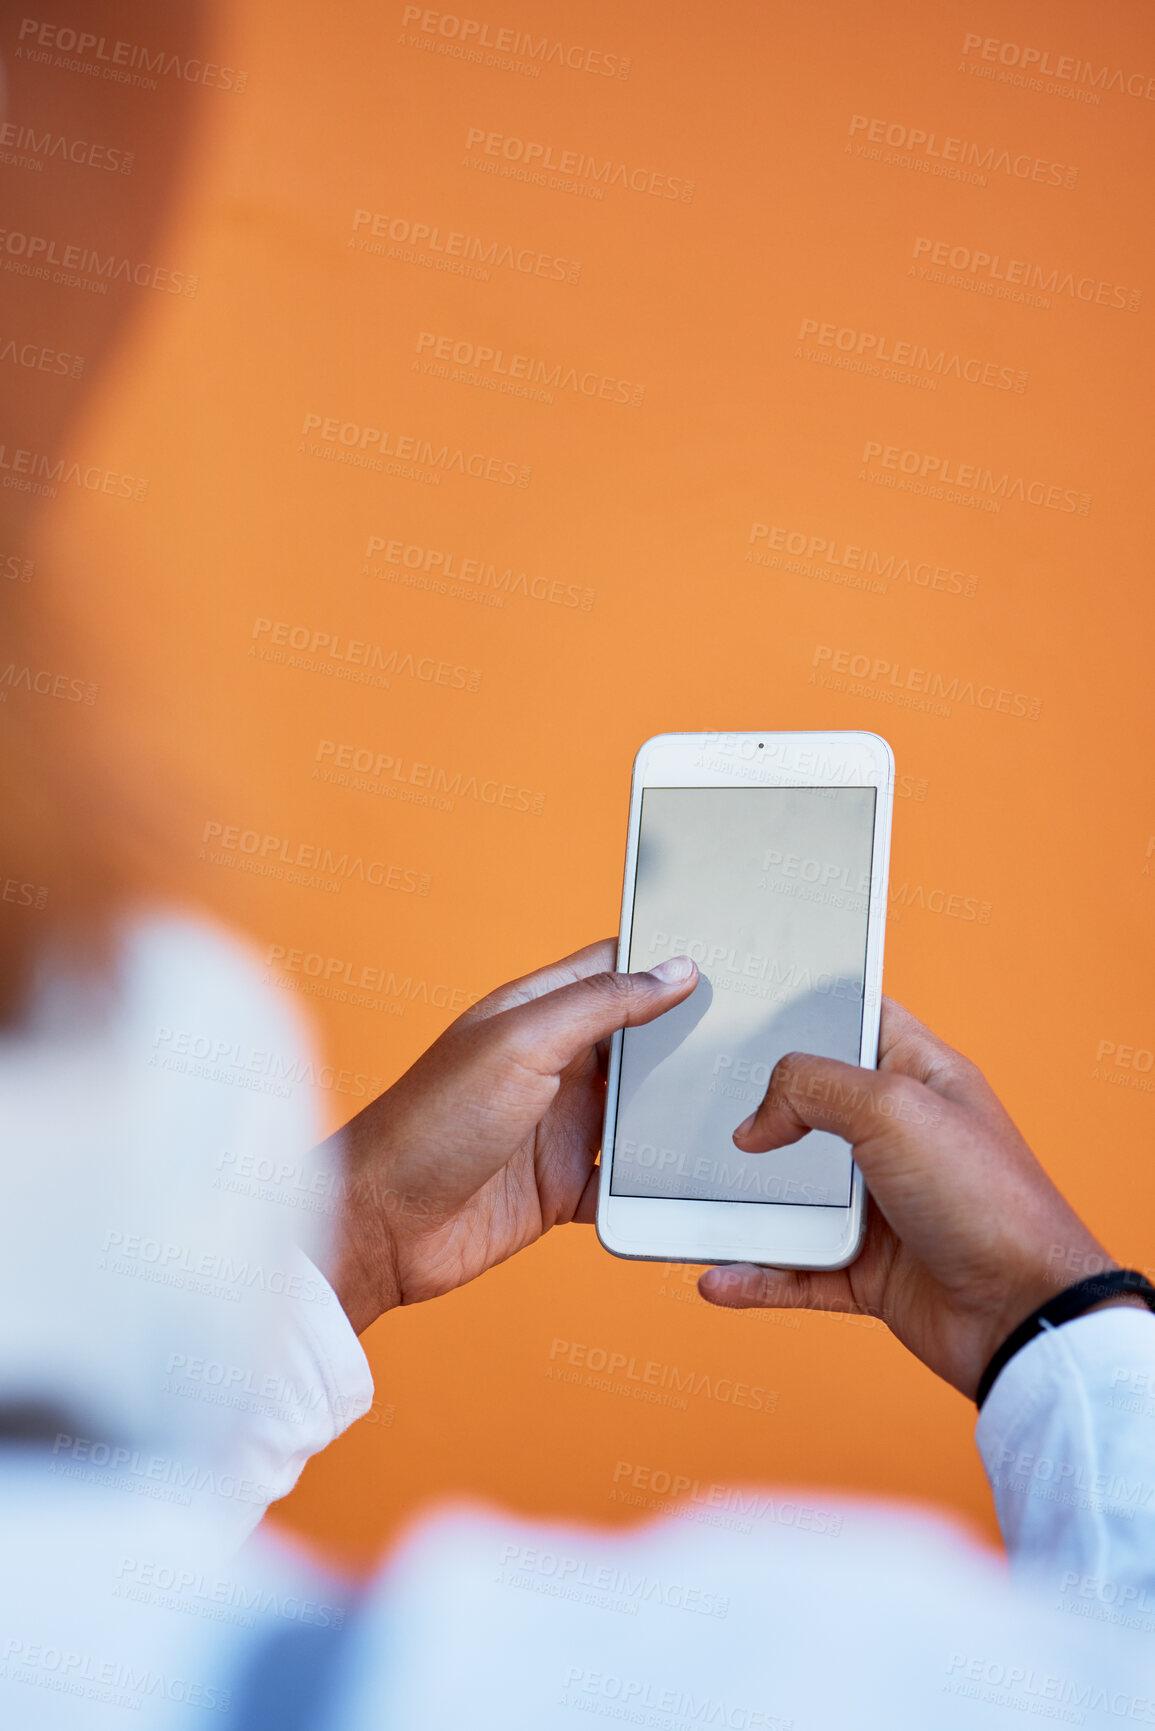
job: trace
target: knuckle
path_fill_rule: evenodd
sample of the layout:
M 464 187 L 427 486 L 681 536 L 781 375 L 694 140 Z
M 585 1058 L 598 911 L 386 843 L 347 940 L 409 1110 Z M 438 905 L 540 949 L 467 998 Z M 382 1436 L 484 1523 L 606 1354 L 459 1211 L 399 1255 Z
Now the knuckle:
M 932 1039 L 924 1029 L 917 1032 L 906 1030 L 894 1041 L 887 1054 L 887 1064 L 904 1070 L 915 1068 L 933 1053 Z
M 886 1129 L 904 1127 L 916 1131 L 932 1127 L 942 1114 L 943 1103 L 922 1081 L 902 1073 L 892 1073 L 884 1075 L 880 1073 L 874 1104 L 874 1115 Z
M 499 1015 L 460 1029 L 451 1028 L 442 1038 L 446 1040 L 446 1054 L 456 1069 L 462 1070 L 470 1066 L 480 1065 L 484 1068 L 499 1065 L 511 1056 L 516 1056 L 522 1045 L 521 1031 L 510 1019 Z
M 611 970 L 606 970 L 600 973 L 588 976 L 583 983 L 587 995 L 601 1001 L 607 1001 L 618 1004 L 624 1008 L 632 1002 L 635 989 L 631 977 L 627 974 Z
M 807 1102 L 826 1104 L 837 1084 L 831 1080 L 830 1061 L 814 1054 L 792 1050 L 781 1057 L 772 1072 L 766 1098 L 772 1103 L 781 1103 L 792 1109 Z
M 899 1076 L 921 1083 L 944 1079 L 951 1073 L 958 1055 L 926 1030 L 919 1028 L 900 1037 L 887 1052 L 878 1067 L 890 1076 Z
M 468 1028 L 488 1019 L 498 1012 L 502 1006 L 493 1002 L 497 994 L 490 994 L 469 1006 L 456 1018 L 450 1027 Z
M 466 1028 L 501 1017 L 505 1011 L 514 1007 L 525 999 L 518 992 L 516 981 L 498 986 L 468 1007 L 450 1024 L 450 1028 L 457 1027 Z
M 791 1051 L 782 1055 L 775 1065 L 771 1075 L 769 1089 L 778 1092 L 785 1092 L 802 1077 L 807 1061 L 807 1055 L 799 1051 Z

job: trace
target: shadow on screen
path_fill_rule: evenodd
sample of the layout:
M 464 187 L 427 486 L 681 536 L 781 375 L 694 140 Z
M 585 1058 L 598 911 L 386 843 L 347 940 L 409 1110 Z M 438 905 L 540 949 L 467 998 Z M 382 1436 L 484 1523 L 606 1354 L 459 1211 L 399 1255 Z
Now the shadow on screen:
M 783 1005 L 767 1005 L 758 1023 L 737 1037 L 733 1019 L 725 1014 L 730 993 L 704 979 L 686 1002 L 653 1024 L 626 1033 L 632 1043 L 632 1060 L 623 1070 L 619 1122 L 635 1142 L 673 1149 L 696 1171 L 693 1179 L 654 1174 L 643 1189 L 619 1193 L 687 1194 L 722 1200 L 749 1199 L 748 1193 L 737 1194 L 721 1171 L 736 1159 L 732 1131 L 762 1101 L 774 1064 L 789 1051 L 812 1052 L 856 1064 L 860 1050 L 861 1000 L 811 988 Z M 817 1200 L 844 1207 L 849 1199 L 850 1171 L 845 1140 L 826 1131 L 811 1131 L 783 1149 L 739 1157 L 743 1171 L 753 1165 L 782 1180 L 785 1200 L 791 1185 L 800 1191 L 795 1200 Z M 720 1166 L 717 1173 L 702 1172 L 698 1161 Z M 814 1197 L 804 1194 L 808 1186 L 818 1190 Z
M 649 1065 L 642 1073 L 634 1076 L 628 1086 L 624 1082 L 619 1097 L 619 1109 L 624 1112 L 631 1103 L 639 1087 L 649 1080 L 654 1072 L 669 1061 L 706 1016 L 714 1000 L 714 985 L 701 973 L 698 984 L 687 999 L 646 1028 L 646 1051 Z

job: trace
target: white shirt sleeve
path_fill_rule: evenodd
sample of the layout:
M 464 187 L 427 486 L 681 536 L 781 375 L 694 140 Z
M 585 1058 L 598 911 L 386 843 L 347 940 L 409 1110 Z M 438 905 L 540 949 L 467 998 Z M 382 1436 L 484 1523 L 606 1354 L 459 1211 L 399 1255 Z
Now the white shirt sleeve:
M 1085 1598 L 1100 1621 L 1116 1620 L 1093 1606 L 1124 1608 L 1145 1594 L 1148 1614 L 1155 1605 L 1155 1315 L 1129 1306 L 1093 1313 L 1043 1333 L 1019 1351 L 999 1375 L 978 1419 L 976 1439 L 993 1491 L 1000 1525 L 1015 1572 L 1043 1578 L 1061 1594 Z
M 235 1431 L 226 1471 L 268 1493 L 266 1502 L 251 1506 L 250 1530 L 265 1513 L 268 1504 L 289 1494 L 310 1458 L 324 1449 L 371 1407 L 374 1387 L 366 1356 L 330 1284 L 302 1252 L 298 1251 L 298 1278 L 285 1302 L 285 1328 L 279 1341 L 270 1349 L 263 1377 L 253 1398 L 247 1400 L 248 1423 Z
M 257 1301 L 263 1288 L 268 1326 L 253 1332 L 249 1349 L 201 1357 L 183 1350 L 167 1386 L 185 1408 L 219 1400 L 222 1423 L 215 1433 L 214 1483 L 245 1494 L 221 1496 L 234 1542 L 246 1538 L 270 1504 L 291 1492 L 306 1463 L 370 1408 L 374 1389 L 367 1359 L 332 1287 L 313 1259 L 328 1249 L 344 1187 L 329 1145 L 324 1162 L 314 1153 L 324 1131 L 320 1106 L 324 1084 L 335 1072 L 318 1060 L 311 1035 L 273 975 L 263 974 L 243 949 L 209 931 L 177 923 L 144 929 L 136 941 L 125 1008 L 129 1049 L 148 1052 L 154 1111 L 149 1130 L 161 1148 L 176 1136 L 205 1150 L 210 1187 L 248 1227 L 255 1254 L 238 1268 L 239 1283 L 222 1294 Z M 190 1303 L 192 1324 L 207 1329 Z M 350 1099 L 350 1115 L 365 1100 Z

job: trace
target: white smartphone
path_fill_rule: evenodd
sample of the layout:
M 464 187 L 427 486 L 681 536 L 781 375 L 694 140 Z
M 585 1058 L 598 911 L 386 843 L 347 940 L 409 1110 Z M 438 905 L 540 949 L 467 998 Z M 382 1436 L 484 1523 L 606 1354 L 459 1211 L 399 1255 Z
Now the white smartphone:
M 733 1130 L 761 1101 L 776 1061 L 790 1050 L 810 1051 L 873 1068 L 877 1063 L 894 771 L 891 747 L 872 732 L 665 734 L 645 742 L 634 763 L 617 967 L 637 971 L 680 953 L 694 957 L 702 977 L 689 999 L 654 1023 L 615 1034 L 609 1059 L 597 1220 L 601 1244 L 620 1257 L 701 1263 L 750 1262 L 808 1269 L 843 1268 L 859 1253 L 865 1224 L 865 1186 L 845 1140 L 813 1130 L 794 1145 L 760 1155 L 741 1154 L 732 1141 Z

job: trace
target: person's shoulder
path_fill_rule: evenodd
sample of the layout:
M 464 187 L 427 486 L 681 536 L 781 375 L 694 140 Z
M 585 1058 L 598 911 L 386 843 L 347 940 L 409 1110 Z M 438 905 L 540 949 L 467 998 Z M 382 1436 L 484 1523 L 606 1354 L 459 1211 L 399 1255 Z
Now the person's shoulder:
M 122 921 L 117 937 L 114 990 L 114 1022 L 135 1042 L 144 1033 L 163 1050 L 194 1061 L 255 1065 L 262 1050 L 290 1061 L 311 1047 L 309 1032 L 297 1006 L 279 985 L 279 976 L 265 964 L 256 948 L 237 933 L 207 918 L 163 907 L 143 910 Z
M 1013 1589 L 1004 1561 L 966 1528 L 935 1511 L 836 1497 L 822 1488 L 752 1487 L 716 1503 L 695 1489 L 674 1516 L 627 1530 L 536 1522 L 467 1507 L 445 1510 L 415 1528 L 367 1596 L 362 1654 L 363 1725 L 375 1722 L 421 1723 L 479 1723 L 470 1703 L 501 1701 L 504 1723 L 570 1726 L 574 1710 L 640 1722 L 878 1727 L 969 1724 L 978 1681 L 995 1684 L 1009 1675 L 1005 1655 L 1042 1676 L 1064 1673 L 1084 1683 L 1104 1674 L 1094 1643 L 1046 1600 Z

